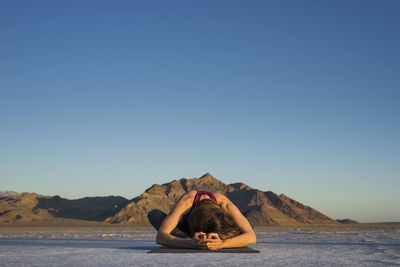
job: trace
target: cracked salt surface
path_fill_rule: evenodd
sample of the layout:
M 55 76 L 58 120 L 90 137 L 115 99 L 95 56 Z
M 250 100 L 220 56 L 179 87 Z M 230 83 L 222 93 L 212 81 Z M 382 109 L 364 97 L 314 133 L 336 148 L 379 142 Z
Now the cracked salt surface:
M 256 230 L 257 244 L 250 246 L 255 249 L 260 250 L 260 254 L 147 254 L 147 251 L 159 246 L 155 243 L 155 231 L 149 230 L 111 229 L 64 229 L 30 230 L 14 228 L 0 229 L 0 265 L 5 266 L 157 266 L 239 266 L 247 265 L 252 266 L 380 266 L 400 266 L 400 229 L 278 229 Z

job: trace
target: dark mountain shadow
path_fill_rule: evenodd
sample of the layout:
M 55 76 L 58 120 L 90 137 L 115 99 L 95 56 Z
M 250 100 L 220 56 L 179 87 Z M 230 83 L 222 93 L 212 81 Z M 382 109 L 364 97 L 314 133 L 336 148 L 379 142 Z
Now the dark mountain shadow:
M 55 217 L 96 221 L 104 221 L 108 217 L 113 216 L 130 202 L 126 199 L 119 196 L 97 197 L 89 197 L 73 200 L 65 199 L 58 196 L 55 196 L 51 198 L 38 198 L 38 204 L 34 209 L 45 209 Z

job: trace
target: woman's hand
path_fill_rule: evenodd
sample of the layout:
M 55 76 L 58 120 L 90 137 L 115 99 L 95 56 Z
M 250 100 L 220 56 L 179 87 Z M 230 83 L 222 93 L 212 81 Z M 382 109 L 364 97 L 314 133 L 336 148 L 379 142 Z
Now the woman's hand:
M 202 242 L 205 242 L 205 245 L 207 249 L 212 250 L 217 250 L 222 249 L 223 241 L 222 241 L 217 233 L 210 233 L 206 236 L 208 237 Z
M 191 240 L 190 243 L 191 247 L 195 248 L 196 249 L 207 249 L 205 241 L 206 243 L 207 237 L 206 239 L 207 234 L 203 232 L 196 232 L 190 240 Z

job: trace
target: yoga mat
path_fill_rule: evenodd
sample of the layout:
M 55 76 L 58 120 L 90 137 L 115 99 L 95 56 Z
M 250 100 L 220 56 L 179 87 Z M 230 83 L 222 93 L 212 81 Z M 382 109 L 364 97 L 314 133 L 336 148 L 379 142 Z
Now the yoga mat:
M 153 249 L 147 252 L 148 253 L 260 253 L 260 251 L 247 247 L 233 248 L 229 248 L 218 250 L 202 250 L 198 249 L 182 248 L 177 248 L 162 247 L 154 249 Z

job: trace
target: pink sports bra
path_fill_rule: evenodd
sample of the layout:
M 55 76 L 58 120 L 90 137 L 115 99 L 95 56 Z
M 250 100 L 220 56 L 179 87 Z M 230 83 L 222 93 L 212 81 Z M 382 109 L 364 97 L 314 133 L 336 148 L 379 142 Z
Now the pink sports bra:
M 193 206 L 194 206 L 199 202 L 202 195 L 206 195 L 210 196 L 211 199 L 216 203 L 217 203 L 217 201 L 215 197 L 212 193 L 207 191 L 197 190 L 197 192 L 193 202 Z

